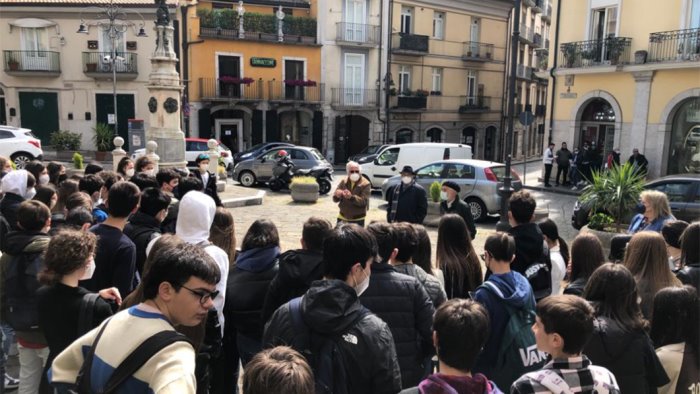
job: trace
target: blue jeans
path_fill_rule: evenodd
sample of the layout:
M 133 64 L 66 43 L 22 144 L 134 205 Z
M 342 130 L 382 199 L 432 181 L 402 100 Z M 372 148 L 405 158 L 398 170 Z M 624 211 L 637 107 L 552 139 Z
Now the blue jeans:
M 262 345 L 261 341 L 249 337 L 239 333 L 237 333 L 237 344 L 239 355 L 244 369 L 247 364 L 256 354 L 262 350 Z

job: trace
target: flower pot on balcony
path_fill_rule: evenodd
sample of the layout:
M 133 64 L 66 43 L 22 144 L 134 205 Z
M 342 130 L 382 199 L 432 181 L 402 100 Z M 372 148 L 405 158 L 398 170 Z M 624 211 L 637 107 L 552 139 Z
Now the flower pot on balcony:
M 648 53 L 646 50 L 639 50 L 635 52 L 635 64 L 645 64 L 646 62 L 647 57 Z
M 8 62 L 8 66 L 10 71 L 15 71 L 19 70 L 19 63 L 15 61 L 10 61 L 12 62 Z
M 97 70 L 97 63 L 86 63 L 86 68 L 87 72 L 96 72 Z
M 398 99 L 398 108 L 421 109 L 425 109 L 427 106 L 427 97 L 407 96 L 399 96 Z

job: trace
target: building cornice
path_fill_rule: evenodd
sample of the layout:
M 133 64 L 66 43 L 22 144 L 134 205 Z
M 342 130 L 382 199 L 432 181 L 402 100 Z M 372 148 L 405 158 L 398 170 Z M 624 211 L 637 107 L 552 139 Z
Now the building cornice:
M 513 8 L 513 2 L 501 0 L 491 1 L 463 0 L 430 0 L 416 1 L 406 0 L 394 1 L 394 4 L 404 4 L 419 7 L 423 6 L 447 11 L 460 12 L 503 20 L 507 20 Z
M 620 66 L 604 66 L 581 68 L 559 68 L 554 71 L 554 76 L 573 75 L 596 74 L 602 74 L 619 72 L 634 73 L 653 72 L 651 71 L 666 70 L 695 69 L 700 69 L 700 61 L 689 61 L 687 62 L 651 63 L 643 64 L 636 64 Z

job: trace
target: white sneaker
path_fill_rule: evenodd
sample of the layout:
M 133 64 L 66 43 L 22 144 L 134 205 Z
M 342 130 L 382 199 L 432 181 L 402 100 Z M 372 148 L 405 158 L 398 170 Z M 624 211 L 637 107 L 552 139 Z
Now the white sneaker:
M 10 376 L 6 373 L 4 377 L 4 388 L 7 390 L 13 390 L 18 388 L 20 382 L 19 379 L 16 379 Z

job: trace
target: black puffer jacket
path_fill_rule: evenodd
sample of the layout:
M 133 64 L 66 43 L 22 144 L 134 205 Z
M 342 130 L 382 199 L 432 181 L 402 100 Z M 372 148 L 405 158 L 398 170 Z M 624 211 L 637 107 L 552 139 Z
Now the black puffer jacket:
M 394 188 L 392 193 L 388 195 L 387 221 L 392 222 L 407 222 L 421 225 L 427 213 L 427 195 L 425 189 L 421 186 L 415 183 L 410 186 L 403 185 Z M 393 206 L 395 193 L 400 193 L 397 206 Z M 395 211 L 395 215 L 392 221 L 392 212 Z
M 642 330 L 630 332 L 614 320 L 604 317 L 597 317 L 594 321 L 594 332 L 589 341 L 584 348 L 583 352 L 590 359 L 593 364 L 607 368 L 616 378 L 622 393 L 633 393 L 637 394 L 656 393 L 658 387 L 663 386 L 670 381 L 655 352 L 652 342 L 646 333 Z
M 435 309 L 436 309 L 447 300 L 445 291 L 442 287 L 439 280 L 435 277 L 427 273 L 420 267 L 414 264 L 397 264 L 393 266 L 397 272 L 414 277 L 423 285 L 431 300 Z
M 320 334 L 329 335 L 341 334 L 345 337 L 356 339 L 356 341 L 339 341 L 346 361 L 349 393 L 363 394 L 368 393 L 381 394 L 396 393 L 401 390 L 401 377 L 392 334 L 386 323 L 375 315 L 370 313 L 352 325 L 362 307 L 354 289 L 341 280 L 322 280 L 314 282 L 304 296 L 301 306 L 303 319 L 307 325 Z M 266 327 L 263 342 L 265 348 L 281 345 L 294 345 L 294 340 L 297 334 L 291 318 L 289 303 L 275 311 Z
M 20 205 L 25 199 L 18 195 L 13 193 L 6 193 L 0 202 L 0 212 L 4 217 L 12 230 L 16 231 L 20 229 L 17 222 L 17 212 Z
M 586 285 L 589 278 L 580 277 L 568 284 L 564 289 L 563 294 L 582 296 Z
M 677 278 L 684 284 L 694 286 L 696 290 L 700 291 L 700 263 L 693 264 L 689 264 L 679 270 L 676 274 Z
M 410 276 L 398 273 L 392 266 L 386 263 L 374 263 L 371 267 L 371 273 L 369 287 L 360 297 L 361 303 L 380 318 L 386 322 L 391 330 L 395 342 L 397 355 L 401 369 L 403 387 L 411 387 L 417 385 L 424 377 L 425 370 L 424 365 L 425 359 L 434 353 L 432 342 L 432 317 L 434 313 L 434 307 L 423 285 L 416 279 Z
M 136 249 L 136 266 L 139 273 L 143 275 L 143 266 L 146 259 L 146 249 L 150 241 L 161 234 L 161 223 L 154 217 L 139 211 L 130 216 L 130 218 L 123 231 L 126 236 L 134 242 Z
M 266 297 L 262 313 L 263 322 L 267 322 L 276 309 L 292 299 L 303 295 L 310 287 L 313 281 L 322 279 L 323 274 L 322 257 L 322 252 L 305 250 L 289 250 L 279 256 L 279 271 L 270 284 Z
M 528 223 L 513 227 L 508 231 L 514 238 L 516 245 L 516 254 L 515 258 L 511 264 L 511 270 L 518 272 L 524 276 L 527 268 L 531 263 L 539 258 L 543 256 L 543 246 L 544 238 L 539 226 L 535 223 Z
M 441 215 L 447 214 L 449 213 L 456 214 L 463 218 L 470 234 L 472 240 L 474 239 L 477 233 L 471 209 L 467 203 L 463 201 L 458 198 L 456 198 L 454 202 L 448 207 L 447 201 L 442 201 L 440 204 L 440 211 Z

